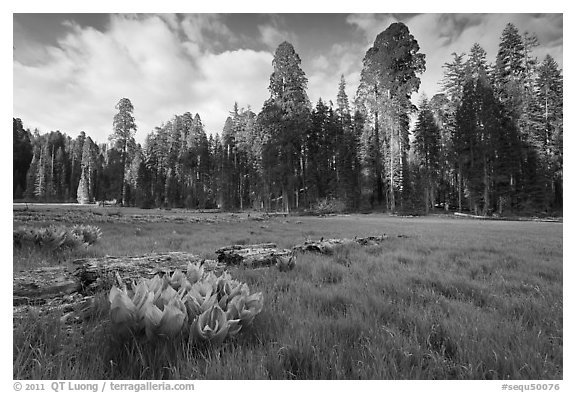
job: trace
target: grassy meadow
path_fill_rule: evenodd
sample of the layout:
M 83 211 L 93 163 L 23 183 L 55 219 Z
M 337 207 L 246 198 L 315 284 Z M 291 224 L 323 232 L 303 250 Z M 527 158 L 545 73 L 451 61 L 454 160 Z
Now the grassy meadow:
M 109 330 L 107 293 L 97 294 L 79 329 L 68 329 L 60 323 L 59 314 L 39 316 L 32 311 L 24 318 L 13 320 L 13 379 L 563 379 L 562 223 L 516 221 L 482 221 L 435 216 L 406 218 L 379 214 L 322 217 L 274 216 L 222 213 L 100 208 L 14 207 L 14 226 L 85 223 L 100 226 L 103 238 L 90 249 L 54 254 L 14 249 L 13 272 L 36 267 L 70 263 L 73 259 L 88 256 L 131 255 L 162 251 L 186 251 L 215 260 L 214 250 L 226 245 L 274 242 L 285 249 L 309 239 L 388 234 L 390 239 L 378 246 L 340 248 L 334 255 L 299 254 L 295 269 L 285 273 L 273 268 L 252 270 L 241 268 L 229 269 L 233 277 L 250 285 L 251 292 L 263 291 L 265 304 L 251 328 L 216 348 L 197 346 L 184 337 L 174 342 L 116 341 Z

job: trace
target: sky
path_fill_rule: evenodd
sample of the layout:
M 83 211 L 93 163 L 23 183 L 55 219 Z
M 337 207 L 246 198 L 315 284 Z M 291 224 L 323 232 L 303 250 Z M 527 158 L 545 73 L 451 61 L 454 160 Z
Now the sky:
M 439 92 L 444 63 L 451 61 L 453 53 L 467 52 L 476 41 L 486 50 L 489 63 L 495 61 L 501 34 L 508 21 L 513 23 L 521 32 L 535 33 L 540 43 L 534 53 L 540 60 L 548 53 L 563 67 L 563 14 L 360 14 L 45 14 L 13 13 L 13 117 L 21 118 L 25 127 L 45 132 L 59 130 L 73 137 L 83 130 L 96 141 L 103 144 L 111 133 L 116 103 L 125 96 L 131 100 L 138 129 L 135 140 L 143 142 L 146 135 L 176 115 L 188 112 L 199 114 L 208 133 L 220 133 L 233 104 L 259 112 L 269 95 L 268 87 L 274 50 L 283 40 L 293 44 L 302 61 L 301 66 L 308 78 L 308 94 L 313 105 L 321 98 L 335 102 L 340 75 L 344 75 L 350 100 L 355 96 L 364 55 L 378 34 L 394 22 L 400 21 L 406 24 L 426 56 L 426 70 L 421 76 L 420 90 L 412 98 L 416 102 L 424 92 L 429 98 Z

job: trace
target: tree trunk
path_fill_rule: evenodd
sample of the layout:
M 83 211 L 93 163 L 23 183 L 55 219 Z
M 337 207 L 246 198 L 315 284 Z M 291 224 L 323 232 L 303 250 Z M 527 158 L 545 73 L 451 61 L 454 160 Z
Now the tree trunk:
M 282 189 L 282 203 L 283 211 L 287 214 L 289 214 L 290 210 L 289 201 L 289 195 L 288 186 L 284 185 Z
M 380 146 L 379 119 L 379 115 L 377 111 L 375 113 L 375 127 L 374 132 L 375 142 L 375 165 L 374 172 L 375 170 L 376 190 L 376 198 L 380 206 L 382 204 L 384 191 L 383 189 L 382 178 L 383 175 L 382 170 L 382 165 L 380 153 Z
M 126 156 L 126 144 L 125 142 L 124 147 L 122 154 L 122 160 L 121 181 L 121 198 L 120 196 L 121 204 L 122 206 L 126 206 L 126 202 L 125 198 L 126 194 L 125 180 L 125 176 Z
M 488 163 L 485 155 L 483 160 L 484 162 L 484 204 L 483 215 L 486 216 L 489 214 L 491 201 L 490 203 L 490 179 L 488 167 Z
M 392 142 L 392 138 L 391 137 L 390 144 L 390 164 L 389 177 L 389 181 L 390 191 L 389 189 L 390 197 L 390 209 L 393 213 L 395 210 L 395 198 L 394 191 L 393 162 Z
M 429 206 L 430 198 L 429 191 L 429 187 L 428 184 L 425 188 L 425 213 L 428 214 L 429 212 Z
M 458 210 L 461 214 L 462 210 L 462 192 L 463 194 L 462 187 L 462 174 L 461 163 L 459 163 L 457 177 L 458 197 Z

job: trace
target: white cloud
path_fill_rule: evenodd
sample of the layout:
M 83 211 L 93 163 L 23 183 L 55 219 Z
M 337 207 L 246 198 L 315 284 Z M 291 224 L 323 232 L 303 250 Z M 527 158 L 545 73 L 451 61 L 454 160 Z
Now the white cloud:
M 182 30 L 188 39 L 189 40 L 204 48 L 210 48 L 214 46 L 219 46 L 222 42 L 231 43 L 237 42 L 237 38 L 224 23 L 221 15 L 213 14 L 186 14 L 180 24 Z
M 208 99 L 200 104 L 201 117 L 209 119 L 213 115 L 213 123 L 221 123 L 221 127 L 214 131 L 221 131 L 226 115 L 222 117 L 222 112 L 219 108 L 224 107 L 227 112 L 231 110 L 236 100 L 241 108 L 249 105 L 258 113 L 264 101 L 269 97 L 268 87 L 270 74 L 272 73 L 272 54 L 265 52 L 259 52 L 251 50 L 237 50 L 235 51 L 228 51 L 218 54 L 210 54 L 198 59 L 198 67 L 202 74 L 202 78 L 197 79 L 193 84 L 193 89 L 201 95 L 205 92 Z
M 391 24 L 397 22 L 396 18 L 388 14 L 351 14 L 346 19 L 347 23 L 354 25 L 364 33 L 365 37 L 369 43 L 371 45 L 378 34 L 386 29 Z
M 13 62 L 14 88 L 14 116 L 22 118 L 26 127 L 38 127 L 44 132 L 59 129 L 73 137 L 82 130 L 99 142 L 105 142 L 110 132 L 116 104 L 122 97 L 130 98 L 135 108 L 134 114 L 138 125 L 137 140 L 142 142 L 148 133 L 174 115 L 188 111 L 200 114 L 208 132 L 220 132 L 226 117 L 235 100 L 242 106 L 250 105 L 258 110 L 268 95 L 267 88 L 269 76 L 272 70 L 270 53 L 247 50 L 228 51 L 218 54 L 211 53 L 202 35 L 205 27 L 194 32 L 188 30 L 187 37 L 196 40 L 183 42 L 172 19 L 156 16 L 137 17 L 113 16 L 107 32 L 71 25 L 69 34 L 56 46 L 48 48 L 46 61 L 41 64 L 23 64 L 17 61 Z M 227 32 L 210 16 L 207 29 L 221 35 Z M 183 24 L 179 29 L 187 29 Z
M 283 19 L 278 15 L 272 15 L 269 23 L 257 26 L 260 34 L 260 41 L 273 51 L 284 41 L 291 43 L 294 47 L 298 47 L 299 42 L 296 34 L 285 28 Z
M 308 86 L 309 98 L 314 106 L 320 97 L 327 103 L 331 99 L 336 106 L 336 101 L 341 75 L 344 75 L 346 83 L 346 92 L 351 103 L 354 99 L 360 78 L 360 73 L 362 66 L 362 59 L 364 55 L 364 48 L 358 45 L 337 43 L 332 46 L 327 54 L 317 56 L 311 60 L 311 67 L 312 71 L 309 74 L 309 82 Z
M 326 56 L 322 55 L 320 55 L 312 60 L 312 67 L 313 67 L 317 69 L 326 69 L 329 67 L 330 63 Z

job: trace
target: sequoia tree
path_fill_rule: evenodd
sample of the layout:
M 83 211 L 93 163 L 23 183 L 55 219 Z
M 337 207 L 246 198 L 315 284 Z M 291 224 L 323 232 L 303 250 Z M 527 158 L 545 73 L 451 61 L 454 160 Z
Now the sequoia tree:
M 260 126 L 269 137 L 264 147 L 263 158 L 268 186 L 277 199 L 281 199 L 283 211 L 289 211 L 290 207 L 299 205 L 299 192 L 304 182 L 303 143 L 303 136 L 310 119 L 310 103 L 306 92 L 307 80 L 304 72 L 300 66 L 301 60 L 291 43 L 283 42 L 277 47 L 272 64 L 274 70 L 270 78 L 269 89 L 271 96 L 264 104 L 262 111 L 258 118 Z
M 113 123 L 113 134 L 110 135 L 109 140 L 113 143 L 115 148 L 121 152 L 121 183 L 120 198 L 123 206 L 126 204 L 126 184 L 125 180 L 128 158 L 131 148 L 135 147 L 134 135 L 137 129 L 133 113 L 134 109 L 131 101 L 127 98 L 122 98 L 116 106 L 118 113 L 114 116 Z
M 425 71 L 425 54 L 419 53 L 420 47 L 404 23 L 394 23 L 377 36 L 373 46 L 369 49 L 364 57 L 360 83 L 357 94 L 357 104 L 365 108 L 372 119 L 372 141 L 375 145 L 376 156 L 374 160 L 375 190 L 377 201 L 382 203 L 383 197 L 382 183 L 384 178 L 388 185 L 388 206 L 393 212 L 396 208 L 397 195 L 401 197 L 404 185 L 404 175 L 407 165 L 407 152 L 409 148 L 409 114 L 416 109 L 410 101 L 411 94 L 419 90 L 420 82 L 418 75 Z M 380 157 L 385 154 L 384 160 Z

